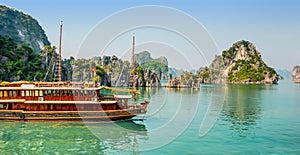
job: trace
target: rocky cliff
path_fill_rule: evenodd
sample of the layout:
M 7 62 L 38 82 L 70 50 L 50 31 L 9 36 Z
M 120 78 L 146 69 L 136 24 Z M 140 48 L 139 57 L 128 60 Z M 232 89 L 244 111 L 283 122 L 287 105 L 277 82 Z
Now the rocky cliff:
M 21 43 L 25 42 L 25 43 L 29 44 L 30 47 L 33 48 L 36 53 L 39 53 L 42 48 L 47 45 L 50 45 L 50 43 L 44 31 L 37 21 L 38 20 L 36 20 L 30 16 L 21 12 L 7 7 L 2 5 L 0 5 L 0 35 L 1 35 L 6 38 L 11 38 L 17 43 Z
M 223 51 L 221 56 L 217 56 L 209 67 L 210 68 L 202 68 L 199 72 L 199 81 L 203 83 L 232 83 L 255 84 L 276 84 L 280 78 L 280 77 L 273 68 L 268 67 L 261 58 L 261 55 L 252 42 L 242 40 L 235 43 L 227 50 Z
M 295 66 L 292 71 L 292 76 L 291 74 L 292 78 L 292 82 L 293 81 L 296 83 L 300 83 L 300 66 Z
M 70 72 L 72 78 L 68 79 L 66 76 L 62 78 L 70 81 L 92 81 L 97 76 L 99 76 L 99 81 L 97 82 L 101 85 L 123 87 L 127 87 L 131 85 L 131 66 L 129 62 L 118 58 L 115 56 L 104 56 L 102 57 L 94 57 L 90 59 L 84 59 L 72 60 L 66 59 L 63 64 L 70 64 L 71 68 L 65 69 Z M 149 87 L 160 86 L 160 82 L 157 74 L 149 70 L 145 70 L 140 66 L 136 63 L 135 69 L 134 86 L 139 87 Z
M 139 64 L 145 70 L 150 70 L 156 73 L 158 76 L 160 80 L 166 80 L 170 79 L 170 74 L 168 70 L 168 61 L 165 56 L 164 58 L 163 56 L 155 59 L 151 57 L 151 55 L 148 51 L 145 51 L 135 54 L 135 62 Z
M 183 72 L 177 77 L 173 78 L 167 83 L 166 87 L 173 88 L 198 88 L 199 86 L 198 78 L 197 75 L 196 75 L 191 72 Z

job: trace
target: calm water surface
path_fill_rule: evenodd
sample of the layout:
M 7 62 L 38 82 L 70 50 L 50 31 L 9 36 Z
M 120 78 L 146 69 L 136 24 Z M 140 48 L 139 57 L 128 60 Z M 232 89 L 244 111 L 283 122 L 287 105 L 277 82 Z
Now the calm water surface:
M 300 154 L 300 84 L 295 84 L 290 82 L 282 81 L 279 85 L 202 85 L 199 90 L 183 89 L 149 88 L 145 89 L 141 89 L 141 94 L 139 100 L 147 99 L 151 101 L 148 112 L 146 116 L 141 116 L 132 121 L 125 121 L 114 123 L 96 123 L 56 122 L 0 122 L 0 154 L 142 154 L 254 154 Z M 138 120 L 145 117 L 144 121 Z

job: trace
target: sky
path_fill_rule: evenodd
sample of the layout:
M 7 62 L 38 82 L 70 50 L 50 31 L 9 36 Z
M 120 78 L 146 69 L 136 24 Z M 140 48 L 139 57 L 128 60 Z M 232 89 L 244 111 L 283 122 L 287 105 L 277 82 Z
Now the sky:
M 15 0 L 0 0 L 0 4 L 16 9 L 30 15 L 37 20 L 45 31 L 48 38 L 52 45 L 58 46 L 59 38 L 59 26 L 61 19 L 63 23 L 63 57 L 66 58 L 73 56 L 77 58 L 83 57 L 88 58 L 98 55 L 105 54 L 104 49 L 111 53 L 122 50 L 123 54 L 119 57 L 127 57 L 123 55 L 130 50 L 132 33 L 135 33 L 137 49 L 146 50 L 151 45 L 155 45 L 174 52 L 179 51 L 178 57 L 168 61 L 175 66 L 181 63 L 177 59 L 181 57 L 185 59 L 182 63 L 188 61 L 191 68 L 196 68 L 200 65 L 208 65 L 212 60 L 214 55 L 219 54 L 230 47 L 235 42 L 243 39 L 254 43 L 266 64 L 276 69 L 285 69 L 292 70 L 293 66 L 300 65 L 300 49 L 298 48 L 300 44 L 300 1 L 294 0 L 232 0 L 188 1 L 177 0 L 151 1 L 129 0 L 101 1 L 97 0 L 83 1 L 66 1 L 54 0 L 50 1 L 30 0 L 25 1 Z M 113 39 L 114 41 L 98 51 L 86 52 L 81 52 L 82 48 L 88 40 L 92 44 L 98 44 L 97 39 L 101 40 L 102 34 L 119 28 L 138 19 L 147 18 L 147 14 L 137 12 L 134 16 L 114 18 L 119 14 L 124 15 L 129 8 L 142 8 L 142 6 L 156 6 L 165 7 L 168 11 L 176 10 L 184 15 L 181 19 L 171 15 L 168 19 L 162 17 L 169 13 L 153 12 L 148 12 L 150 17 L 155 14 L 158 19 L 153 19 L 155 22 L 161 20 L 162 23 L 167 22 L 176 26 L 185 33 L 178 33 L 161 28 L 157 27 L 152 28 L 145 27 L 127 30 L 121 33 L 114 33 Z M 187 33 L 194 35 L 202 33 L 210 36 L 210 43 L 214 42 L 217 48 L 212 48 L 212 52 L 206 56 L 207 52 L 200 49 L 203 53 L 198 55 L 191 54 L 193 50 L 197 50 L 190 41 L 195 41 L 196 37 L 190 37 Z M 95 35 L 95 29 L 100 29 L 104 22 L 112 19 L 113 17 L 115 24 L 109 28 L 98 30 L 102 32 L 95 40 L 88 39 L 91 35 Z M 198 28 L 207 31 L 207 34 L 203 32 L 196 33 L 197 25 L 194 29 L 187 23 L 192 20 L 198 21 Z M 157 48 L 147 50 L 153 50 L 153 57 L 158 57 L 166 53 L 157 51 Z M 181 50 L 184 45 L 189 51 Z M 153 36 L 157 36 L 161 39 L 153 39 Z M 113 48 L 119 44 L 120 42 L 120 48 Z M 178 40 L 172 35 L 177 34 Z M 163 14 L 161 19 L 159 13 Z M 198 63 L 197 60 L 198 60 L 204 63 Z M 177 44 L 179 41 L 182 45 Z M 125 42 L 128 46 L 124 46 Z

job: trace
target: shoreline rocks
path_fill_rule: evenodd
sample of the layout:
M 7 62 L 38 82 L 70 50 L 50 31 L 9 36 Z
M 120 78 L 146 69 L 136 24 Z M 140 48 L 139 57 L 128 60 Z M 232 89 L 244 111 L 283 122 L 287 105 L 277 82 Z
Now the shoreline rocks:
M 292 76 L 292 81 L 296 83 L 300 83 L 300 66 L 295 66 L 292 71 L 291 78 Z

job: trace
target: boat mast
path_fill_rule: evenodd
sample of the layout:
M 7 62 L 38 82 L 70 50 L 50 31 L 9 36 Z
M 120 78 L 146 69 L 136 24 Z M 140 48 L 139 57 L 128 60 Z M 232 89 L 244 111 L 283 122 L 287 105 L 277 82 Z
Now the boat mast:
M 135 63 L 134 58 L 134 53 L 135 41 L 135 37 L 133 33 L 132 44 L 132 50 L 131 65 L 131 77 L 132 77 L 131 81 L 132 83 L 132 87 L 136 87 L 134 85 L 135 80 L 134 82 L 134 74 L 135 76 L 134 70 L 135 68 L 134 61 Z
M 63 81 L 61 79 L 61 61 L 62 47 L 62 26 L 63 22 L 61 20 L 60 29 L 60 34 L 59 49 L 58 64 L 58 82 L 59 82 Z

